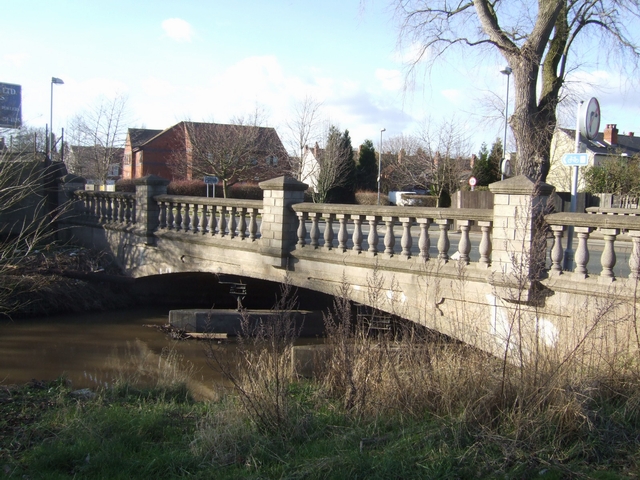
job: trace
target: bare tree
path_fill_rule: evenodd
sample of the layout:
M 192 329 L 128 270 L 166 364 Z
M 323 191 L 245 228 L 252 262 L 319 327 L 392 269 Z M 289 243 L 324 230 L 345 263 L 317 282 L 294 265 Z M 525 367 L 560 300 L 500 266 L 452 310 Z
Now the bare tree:
M 254 122 L 258 119 L 257 115 L 249 118 L 235 118 L 232 124 L 225 124 L 190 122 L 181 122 L 184 128 L 174 150 L 174 154 L 170 161 L 171 167 L 177 177 L 188 178 L 207 176 L 217 176 L 222 182 L 225 199 L 227 197 L 229 187 L 237 182 L 262 180 L 277 175 L 286 167 L 287 155 L 277 134 L 273 128 L 257 126 Z
M 453 52 L 456 47 L 485 47 L 502 55 L 513 71 L 515 86 L 515 110 L 509 121 L 516 141 L 517 151 L 516 173 L 525 174 L 534 179 L 545 180 L 549 169 L 551 140 L 557 122 L 556 111 L 569 68 L 569 54 L 582 47 L 591 51 L 595 44 L 607 49 L 606 60 L 619 58 L 626 53 L 632 66 L 636 66 L 640 55 L 640 50 L 629 27 L 640 15 L 640 0 L 548 0 L 509 2 L 500 2 L 496 0 L 466 0 L 451 3 L 445 0 L 394 0 L 402 20 L 401 37 L 420 45 L 419 51 L 411 66 L 413 70 L 422 58 L 432 58 L 430 65 L 442 55 Z M 591 33 L 599 35 L 598 42 L 580 44 L 577 39 Z
M 389 142 L 392 148 L 397 148 L 401 145 L 405 145 L 411 153 L 392 151 L 393 155 L 383 155 L 383 159 L 387 159 L 383 172 L 383 179 L 388 189 L 409 189 L 418 188 L 428 190 L 435 195 L 439 195 L 444 191 L 452 193 L 460 188 L 460 181 L 469 168 L 470 146 L 468 135 L 462 126 L 454 118 L 437 123 L 426 120 L 415 136 L 409 137 L 404 137 L 404 143 L 398 142 Z
M 123 149 L 126 137 L 128 120 L 127 97 L 122 95 L 118 95 L 111 99 L 102 98 L 91 108 L 84 112 L 75 116 L 71 122 L 71 154 L 66 161 L 69 172 L 71 172 L 105 184 L 113 166 L 121 166 L 123 155 Z M 79 147 L 75 153 L 74 147 Z
M 286 124 L 289 135 L 289 142 L 290 147 L 295 154 L 291 167 L 291 175 L 303 182 L 306 180 L 303 176 L 303 163 L 305 148 L 316 142 L 319 138 L 320 120 L 320 110 L 322 103 L 317 101 L 312 97 L 308 95 L 301 100 L 295 103 L 293 109 L 293 114 L 290 119 Z
M 49 189 L 55 184 L 54 180 L 59 174 L 60 163 L 48 166 L 44 163 L 46 143 L 34 135 L 32 144 L 26 140 L 8 145 L 0 145 L 0 315 L 8 316 L 14 311 L 22 307 L 29 297 L 24 295 L 17 296 L 16 292 L 25 292 L 32 288 L 30 281 L 23 273 L 23 268 L 37 249 L 51 242 L 55 237 L 55 223 L 63 209 L 51 204 L 49 196 L 54 193 Z M 0 138 L 10 132 L 0 131 Z M 26 128 L 22 131 L 33 132 Z M 26 138 L 32 137 L 30 133 Z

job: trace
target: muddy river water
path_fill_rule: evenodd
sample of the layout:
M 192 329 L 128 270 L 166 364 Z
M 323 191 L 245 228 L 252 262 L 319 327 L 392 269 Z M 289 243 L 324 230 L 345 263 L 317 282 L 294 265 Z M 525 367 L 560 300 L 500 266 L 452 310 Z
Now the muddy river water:
M 208 388 L 223 380 L 207 361 L 207 343 L 193 340 L 185 341 L 173 340 L 157 329 L 148 326 L 166 324 L 168 319 L 168 308 L 140 308 L 118 311 L 67 315 L 0 322 L 0 384 L 23 383 L 32 380 L 53 380 L 63 375 L 71 381 L 74 388 L 105 386 L 111 384 L 118 377 L 136 375 L 143 371 L 153 377 L 153 369 L 170 354 L 173 369 L 189 373 L 194 382 Z M 232 356 L 236 343 L 229 341 L 217 346 Z

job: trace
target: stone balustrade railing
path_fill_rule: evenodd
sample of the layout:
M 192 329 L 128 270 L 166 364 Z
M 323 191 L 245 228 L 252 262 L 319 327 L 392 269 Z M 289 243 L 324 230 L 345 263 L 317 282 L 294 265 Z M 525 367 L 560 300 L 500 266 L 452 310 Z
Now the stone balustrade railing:
M 635 217 L 640 216 L 640 210 L 636 209 L 616 208 L 590 207 L 586 208 L 586 212 L 590 214 L 610 215 L 623 216 L 628 216 Z
M 489 266 L 491 262 L 492 243 L 491 238 L 493 219 L 493 210 L 477 209 L 453 209 L 410 207 L 312 204 L 305 203 L 291 205 L 298 218 L 297 240 L 297 249 L 309 246 L 315 249 L 344 253 L 350 250 L 356 253 L 367 252 L 374 255 L 399 256 L 407 258 L 415 257 L 425 261 L 430 259 L 429 251 L 432 241 L 429 227 L 438 228 L 436 245 L 438 251 L 437 258 L 445 262 L 449 260 L 450 239 L 449 231 L 455 220 L 460 231 L 460 237 L 457 248 L 460 262 L 470 263 L 471 242 L 469 236 L 470 227 L 475 224 L 481 228 L 482 236 L 478 246 L 479 264 Z M 400 246 L 396 246 L 396 231 L 401 232 Z M 417 239 L 417 254 L 412 251 L 414 243 L 414 234 Z M 381 238 L 383 245 L 379 245 Z
M 581 278 L 586 278 L 589 274 L 587 267 L 590 257 L 589 247 L 591 234 L 596 231 L 603 237 L 596 240 L 604 243 L 601 254 L 600 263 L 602 268 L 599 276 L 604 280 L 613 281 L 615 278 L 614 269 L 617 260 L 616 251 L 617 245 L 616 240 L 621 233 L 626 232 L 631 239 L 631 252 L 629 258 L 630 278 L 635 279 L 640 278 L 640 220 L 635 216 L 612 214 L 603 214 L 597 215 L 593 213 L 607 213 L 605 212 L 591 212 L 589 213 L 558 213 L 547 215 L 545 218 L 553 233 L 553 242 L 550 252 L 551 263 L 550 272 L 560 273 L 563 269 L 563 260 L 565 252 L 562 242 L 563 237 L 569 226 L 573 227 L 577 236 L 578 242 L 574 258 L 575 266 L 574 275 Z M 621 210 L 619 209 L 605 209 L 609 210 Z
M 251 200 L 206 198 L 189 196 L 160 195 L 153 197 L 159 207 L 158 228 L 162 231 L 169 231 L 214 236 L 220 238 L 224 237 L 255 240 L 260 237 L 259 216 L 262 210 L 263 202 Z
M 74 192 L 78 202 L 76 205 L 76 212 L 84 219 L 90 221 L 94 221 L 100 224 L 127 226 L 135 223 L 136 219 L 136 200 L 135 193 L 93 191 L 79 190 Z

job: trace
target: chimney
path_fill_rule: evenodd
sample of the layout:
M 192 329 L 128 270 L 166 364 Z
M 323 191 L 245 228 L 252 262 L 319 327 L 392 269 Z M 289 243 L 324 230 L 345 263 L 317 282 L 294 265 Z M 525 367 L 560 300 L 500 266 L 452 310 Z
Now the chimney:
M 630 137 L 634 137 L 634 132 L 628 132 L 628 136 Z
M 604 133 L 604 141 L 610 145 L 615 147 L 618 143 L 618 130 L 616 124 L 607 124 Z
M 313 153 L 316 160 L 318 160 L 318 152 L 319 146 L 317 141 L 314 146 Z

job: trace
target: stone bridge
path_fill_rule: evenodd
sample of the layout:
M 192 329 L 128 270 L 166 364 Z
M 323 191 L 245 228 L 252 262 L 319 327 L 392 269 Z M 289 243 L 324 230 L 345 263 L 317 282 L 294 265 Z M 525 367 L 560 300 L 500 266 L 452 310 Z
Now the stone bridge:
M 492 184 L 489 189 L 496 195 L 493 210 L 323 204 L 303 203 L 306 185 L 286 176 L 262 182 L 263 201 L 166 195 L 167 180 L 149 175 L 136 181 L 136 193 L 96 192 L 83 190 L 83 184 L 69 177 L 60 190 L 60 199 L 74 204 L 64 221 L 67 234 L 80 245 L 108 250 L 127 274 L 136 277 L 182 272 L 214 272 L 282 282 L 330 294 L 345 294 L 349 299 L 405 318 L 496 354 L 516 349 L 522 354 L 541 347 L 571 349 L 583 344 L 586 337 L 596 337 L 610 348 L 636 348 L 635 312 L 640 264 L 640 219 L 627 211 L 590 209 L 589 213 L 551 213 L 553 187 L 521 176 Z M 567 229 L 576 231 L 575 270 L 563 271 Z M 617 257 L 626 258 L 622 270 Z

